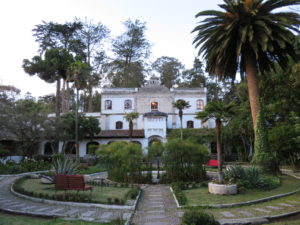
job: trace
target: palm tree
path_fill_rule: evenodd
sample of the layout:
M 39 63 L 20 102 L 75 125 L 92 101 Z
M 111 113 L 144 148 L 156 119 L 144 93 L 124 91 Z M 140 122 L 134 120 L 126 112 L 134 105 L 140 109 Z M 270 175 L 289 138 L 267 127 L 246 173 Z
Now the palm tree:
M 127 121 L 129 122 L 129 136 L 130 140 L 132 138 L 133 130 L 133 120 L 138 118 L 139 117 L 139 113 L 135 112 L 130 112 L 132 113 L 127 113 L 124 117 L 126 120 Z
M 178 101 L 172 103 L 174 108 L 178 109 L 179 113 L 178 113 L 180 120 L 181 129 L 180 130 L 180 136 L 182 140 L 183 138 L 183 128 L 182 124 L 183 110 L 190 107 L 189 102 L 188 102 L 184 100 L 181 99 L 177 100 Z
M 195 118 L 200 119 L 204 122 L 205 122 L 210 119 L 214 119 L 215 121 L 216 132 L 217 150 L 218 168 L 219 178 L 219 182 L 223 184 L 224 180 L 222 172 L 223 160 L 222 161 L 223 156 L 221 146 L 221 130 L 222 122 L 224 122 L 231 118 L 234 113 L 234 106 L 236 106 L 232 102 L 227 104 L 221 101 L 214 101 L 207 104 L 203 112 L 198 112 Z
M 206 17 L 200 23 L 192 32 L 198 32 L 193 42 L 196 48 L 200 47 L 199 52 L 206 59 L 208 72 L 212 75 L 217 74 L 220 80 L 228 78 L 235 79 L 238 68 L 243 78 L 246 71 L 251 111 L 254 131 L 256 127 L 256 120 L 259 109 L 259 92 L 257 74 L 259 72 L 263 73 L 274 69 L 274 62 L 276 62 L 283 68 L 287 66 L 290 58 L 296 59 L 296 54 L 293 46 L 293 42 L 295 38 L 294 32 L 299 34 L 300 17 L 298 13 L 288 12 L 278 12 L 279 8 L 300 4 L 300 0 L 224 0 L 224 4 L 218 5 L 225 11 L 210 10 L 199 12 L 196 17 Z
M 78 138 L 78 110 L 79 94 L 79 90 L 85 88 L 86 86 L 86 80 L 90 73 L 90 69 L 89 65 L 85 63 L 78 60 L 73 63 L 70 66 L 68 70 L 69 79 L 67 80 L 75 82 L 74 83 L 74 85 L 76 89 L 76 105 L 75 128 L 75 133 L 76 153 L 76 160 L 79 161 L 79 157 Z

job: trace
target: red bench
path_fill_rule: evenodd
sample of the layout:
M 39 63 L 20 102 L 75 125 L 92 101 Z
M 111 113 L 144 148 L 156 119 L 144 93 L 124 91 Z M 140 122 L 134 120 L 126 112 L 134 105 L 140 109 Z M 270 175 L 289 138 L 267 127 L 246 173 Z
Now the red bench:
M 79 191 L 81 190 L 83 191 L 88 190 L 92 191 L 92 187 L 90 186 L 85 185 L 85 183 L 83 175 L 71 175 L 59 174 L 55 176 L 55 189 L 58 190 L 75 190 Z
M 208 166 L 214 167 L 218 167 L 219 163 L 218 165 L 218 160 L 214 160 L 212 159 L 210 160 L 209 161 Z

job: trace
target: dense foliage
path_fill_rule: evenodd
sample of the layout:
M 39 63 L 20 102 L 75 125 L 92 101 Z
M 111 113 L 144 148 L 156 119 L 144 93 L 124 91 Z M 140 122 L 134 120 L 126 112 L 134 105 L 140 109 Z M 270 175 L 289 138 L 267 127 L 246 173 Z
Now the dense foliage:
M 215 220 L 213 215 L 208 214 L 200 210 L 198 210 L 192 209 L 194 210 L 189 210 L 185 212 L 184 216 L 183 216 L 181 225 L 218 225 L 219 223 Z
M 125 142 L 115 142 L 105 145 L 101 145 L 100 149 L 96 151 L 100 158 L 101 162 L 106 165 L 109 179 L 120 182 L 133 182 L 142 183 L 146 181 L 144 175 L 143 177 L 141 169 L 142 167 L 142 160 L 143 156 L 141 147 L 138 144 Z M 151 176 L 150 181 L 151 183 Z
M 197 144 L 188 140 L 175 139 L 168 141 L 165 145 L 164 160 L 165 168 L 169 182 L 180 181 L 200 181 L 206 178 L 206 174 L 205 170 L 202 165 L 207 162 L 208 156 L 208 151 L 206 146 Z
M 262 171 L 258 168 L 253 166 L 245 168 L 244 168 L 240 166 L 232 166 L 229 168 L 224 172 L 226 180 L 231 183 L 237 183 L 239 189 L 245 188 L 250 189 L 257 189 L 268 190 L 273 189 L 279 186 L 280 185 L 280 181 L 278 177 L 270 176 L 262 173 Z

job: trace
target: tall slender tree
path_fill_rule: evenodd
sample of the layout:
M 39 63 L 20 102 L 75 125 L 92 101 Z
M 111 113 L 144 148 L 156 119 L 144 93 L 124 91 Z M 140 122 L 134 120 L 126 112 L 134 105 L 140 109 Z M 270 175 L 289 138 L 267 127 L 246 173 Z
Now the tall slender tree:
M 104 25 L 100 22 L 96 23 L 87 19 L 83 21 L 76 18 L 75 21 L 82 24 L 82 28 L 77 32 L 77 38 L 85 45 L 83 50 L 85 57 L 85 61 L 91 67 L 91 72 L 86 81 L 86 87 L 85 89 L 88 95 L 88 104 L 87 111 L 92 113 L 93 88 L 98 86 L 100 84 L 101 66 L 104 62 L 106 58 L 104 48 L 104 44 L 106 40 L 109 36 L 110 30 Z
M 180 61 L 173 57 L 163 56 L 159 58 L 152 64 L 152 68 L 157 71 L 160 75 L 161 83 L 170 89 L 173 85 L 181 83 L 180 82 L 181 74 L 184 67 Z
M 129 19 L 124 22 L 126 30 L 123 34 L 115 38 L 113 42 L 112 51 L 115 55 L 115 58 L 110 62 L 106 64 L 105 68 L 107 72 L 107 77 L 111 82 L 113 86 L 120 87 L 134 87 L 141 86 L 144 82 L 145 60 L 149 58 L 150 52 L 150 45 L 148 41 L 145 36 L 146 27 L 145 23 L 141 22 L 138 20 L 133 21 Z
M 188 102 L 184 100 L 180 99 L 172 103 L 173 107 L 177 109 L 178 109 L 178 113 L 180 120 L 180 136 L 182 140 L 183 138 L 183 127 L 182 122 L 183 114 L 183 110 L 188 108 L 190 107 L 189 102 Z
M 88 64 L 81 61 L 77 60 L 69 66 L 68 70 L 69 78 L 70 76 L 70 81 L 73 81 L 76 89 L 76 101 L 75 128 L 75 132 L 76 152 L 76 158 L 79 162 L 79 151 L 78 144 L 79 146 L 78 137 L 78 110 L 79 94 L 79 90 L 85 88 L 86 86 L 86 81 L 88 77 L 90 74 L 90 68 Z
M 256 120 L 259 109 L 259 92 L 257 74 L 259 72 L 264 73 L 273 69 L 276 61 L 283 69 L 287 66 L 290 57 L 296 59 L 293 43 L 295 36 L 293 32 L 299 33 L 300 17 L 298 13 L 285 11 L 280 13 L 278 9 L 300 4 L 300 0 L 224 0 L 223 4 L 219 5 L 224 11 L 211 10 L 199 12 L 195 18 L 206 17 L 200 23 L 192 32 L 196 32 L 196 36 L 193 42 L 196 48 L 200 48 L 198 53 L 203 55 L 207 62 L 207 69 L 209 73 L 218 75 L 220 79 L 229 78 L 235 79 L 238 68 L 242 75 L 246 72 L 254 131 L 256 126 Z
M 204 111 L 200 112 L 198 112 L 195 118 L 200 119 L 204 122 L 208 121 L 210 119 L 214 119 L 215 121 L 216 132 L 217 142 L 217 154 L 218 164 L 219 182 L 222 183 L 224 182 L 223 174 L 222 173 L 223 159 L 223 155 L 221 145 L 221 130 L 222 122 L 224 122 L 231 118 L 234 113 L 234 107 L 235 107 L 234 103 L 229 103 L 227 104 L 221 101 L 215 101 L 208 103 L 205 107 Z

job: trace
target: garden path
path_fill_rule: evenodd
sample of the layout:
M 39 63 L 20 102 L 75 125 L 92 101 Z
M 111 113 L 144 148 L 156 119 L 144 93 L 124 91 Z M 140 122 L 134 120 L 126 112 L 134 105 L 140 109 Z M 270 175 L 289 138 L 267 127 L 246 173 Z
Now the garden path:
M 180 218 L 183 214 L 183 210 L 178 210 L 175 202 L 171 192 L 169 186 L 165 185 L 147 185 L 143 190 L 142 195 L 133 219 L 133 223 L 136 225 L 180 225 Z
M 0 210 L 22 214 L 39 216 L 60 217 L 79 219 L 88 221 L 103 222 L 109 221 L 120 218 L 126 220 L 130 218 L 132 214 L 132 210 L 121 209 L 107 209 L 92 207 L 67 206 L 50 204 L 46 203 L 41 203 L 35 202 L 25 199 L 20 198 L 13 195 L 10 191 L 11 185 L 18 176 L 0 176 Z

